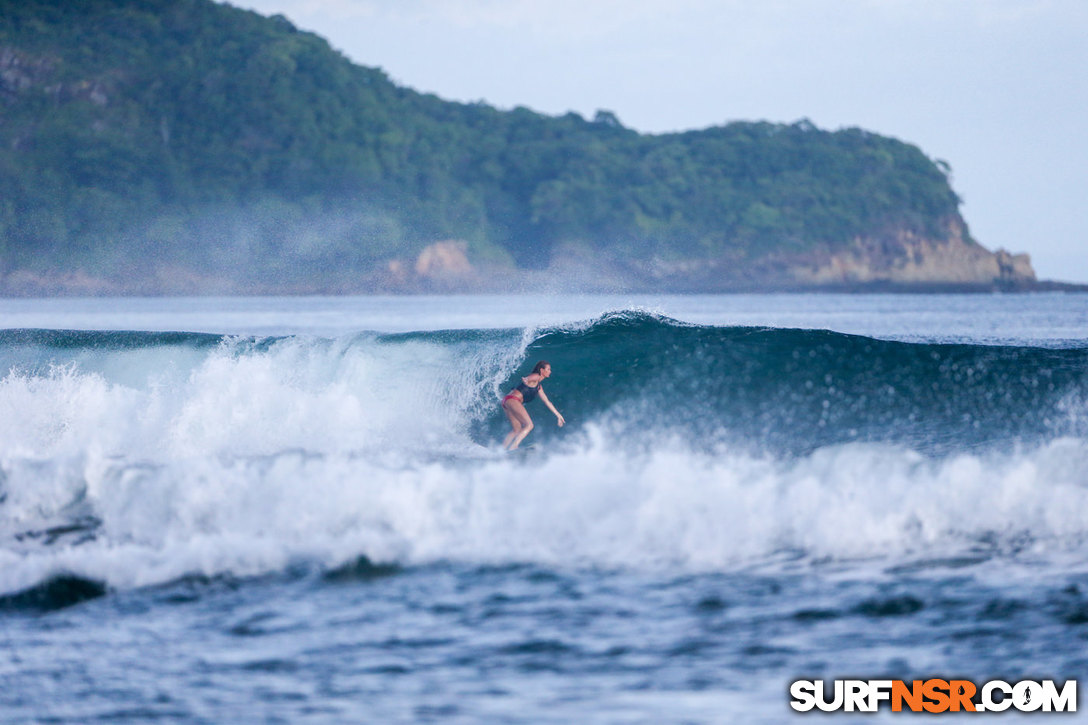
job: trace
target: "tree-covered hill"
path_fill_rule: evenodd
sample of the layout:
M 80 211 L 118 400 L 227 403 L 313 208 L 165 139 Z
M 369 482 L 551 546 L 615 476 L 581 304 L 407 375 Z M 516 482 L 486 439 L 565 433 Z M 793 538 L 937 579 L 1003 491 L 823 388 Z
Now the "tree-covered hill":
M 828 132 L 808 124 L 736 123 L 682 134 L 642 135 L 626 128 L 608 111 L 588 120 L 574 114 L 553 118 L 522 108 L 504 112 L 483 104 L 453 103 L 397 86 L 380 70 L 354 65 L 316 35 L 299 31 L 284 17 L 271 18 L 204 0 L 0 0 L 0 275 L 78 272 L 124 289 L 185 288 L 178 279 L 225 279 L 237 290 L 365 290 L 386 272 L 440 240 L 461 240 L 472 263 L 539 270 L 563 257 L 606 259 L 635 275 L 652 261 L 664 269 L 682 270 L 692 260 L 715 273 L 694 285 L 722 289 L 771 260 L 827 257 L 867 239 L 944 239 L 958 228 L 970 246 L 945 164 L 933 161 L 915 146 L 857 129 Z

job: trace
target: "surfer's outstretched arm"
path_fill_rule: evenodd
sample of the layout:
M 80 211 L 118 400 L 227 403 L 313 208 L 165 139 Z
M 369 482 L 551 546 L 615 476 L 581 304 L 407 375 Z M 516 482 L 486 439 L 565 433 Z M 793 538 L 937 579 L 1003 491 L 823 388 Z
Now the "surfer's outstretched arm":
M 561 427 L 565 424 L 565 419 L 558 411 L 550 401 L 542 389 L 540 389 L 538 396 L 545 405 L 557 418 L 558 426 Z

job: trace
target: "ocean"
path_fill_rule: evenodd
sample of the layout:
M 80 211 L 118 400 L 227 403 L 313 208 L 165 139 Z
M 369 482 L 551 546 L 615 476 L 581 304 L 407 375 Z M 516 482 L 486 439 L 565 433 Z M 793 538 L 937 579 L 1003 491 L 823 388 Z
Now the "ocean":
M 807 718 L 789 706 L 794 680 L 1088 680 L 1088 294 L 981 295 L 521 296 L 0 300 L 0 722 L 773 723 Z M 524 453 L 499 449 L 508 426 L 497 401 L 542 358 L 554 368 L 543 388 L 567 421 L 563 428 L 539 401 L 527 405 L 535 423 Z M 900 720 L 885 704 L 876 720 Z

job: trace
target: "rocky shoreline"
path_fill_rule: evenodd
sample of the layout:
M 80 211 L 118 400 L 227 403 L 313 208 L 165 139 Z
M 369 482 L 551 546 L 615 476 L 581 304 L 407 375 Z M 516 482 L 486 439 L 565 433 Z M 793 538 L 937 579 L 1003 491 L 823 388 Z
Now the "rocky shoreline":
M 468 243 L 452 239 L 432 243 L 412 258 L 392 258 L 363 271 L 332 270 L 318 280 L 249 280 L 237 269 L 195 270 L 166 266 L 149 266 L 154 271 L 124 276 L 98 276 L 87 271 L 35 272 L 18 269 L 0 277 L 0 297 L 87 296 L 312 295 L 523 293 L 751 293 L 776 292 L 883 293 L 962 293 L 1088 291 L 1088 285 L 1037 279 L 1028 255 L 988 250 L 970 238 L 960 224 L 953 220 L 944 239 L 930 239 L 899 231 L 882 237 L 857 239 L 837 250 L 817 249 L 794 254 L 772 253 L 752 260 L 631 258 L 618 253 L 575 247 L 557 248 L 550 266 L 542 270 L 517 269 L 512 264 L 471 260 Z
M 397 278 L 377 272 L 349 281 L 340 280 L 329 285 L 240 283 L 227 277 L 211 275 L 159 276 L 147 279 L 113 280 L 76 273 L 51 274 L 16 272 L 0 278 L 0 298 L 78 297 L 289 296 L 324 295 L 513 294 L 549 293 L 560 294 L 743 294 L 776 293 L 919 294 L 968 294 L 1066 292 L 1088 292 L 1088 285 L 1050 280 L 930 281 L 907 282 L 888 280 L 807 282 L 792 280 L 739 280 L 727 286 L 641 284 L 604 278 L 593 284 L 578 283 L 564 277 L 561 270 L 552 271 L 521 272 L 507 267 L 475 269 L 469 277 L 439 278 L 409 275 Z

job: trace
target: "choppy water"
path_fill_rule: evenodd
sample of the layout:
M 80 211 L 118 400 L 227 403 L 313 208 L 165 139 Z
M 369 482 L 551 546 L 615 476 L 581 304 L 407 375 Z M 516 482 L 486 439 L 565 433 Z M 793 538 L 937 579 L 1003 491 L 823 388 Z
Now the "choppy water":
M 0 302 L 0 507 L 0 719 L 221 722 L 242 721 L 778 722 L 789 717 L 787 684 L 798 677 L 1085 678 L 1088 657 L 1088 296 L 781 296 L 614 298 L 400 298 Z M 507 427 L 496 400 L 540 358 L 554 365 L 545 389 L 569 422 L 560 430 L 544 406 L 533 403 L 535 450 L 509 456 L 496 448 Z

